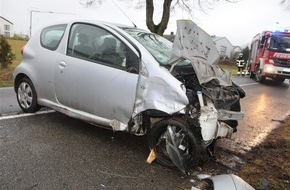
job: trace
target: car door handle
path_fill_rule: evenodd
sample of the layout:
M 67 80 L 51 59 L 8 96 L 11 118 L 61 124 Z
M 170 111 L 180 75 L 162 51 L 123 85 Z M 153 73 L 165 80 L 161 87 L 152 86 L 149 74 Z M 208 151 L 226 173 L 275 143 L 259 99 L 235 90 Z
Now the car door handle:
M 62 60 L 59 64 L 59 68 L 62 69 L 64 69 L 66 67 L 66 63 L 63 61 Z

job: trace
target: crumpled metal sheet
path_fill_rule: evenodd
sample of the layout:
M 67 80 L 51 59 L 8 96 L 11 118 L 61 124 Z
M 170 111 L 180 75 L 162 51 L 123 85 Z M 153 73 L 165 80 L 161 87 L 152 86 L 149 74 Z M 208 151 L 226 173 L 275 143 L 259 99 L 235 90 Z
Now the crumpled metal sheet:
M 142 77 L 139 78 L 139 86 L 137 94 L 135 106 L 133 116 L 135 116 L 145 110 L 154 109 L 162 111 L 166 113 L 171 114 L 178 112 L 184 113 L 184 108 L 189 104 L 188 99 L 185 93 L 181 87 L 181 83 L 177 80 L 175 78 L 166 76 L 162 76 L 162 73 L 158 73 L 161 75 L 158 78 L 157 76 L 148 78 Z
M 216 66 L 219 60 L 219 54 L 217 49 L 210 35 L 199 27 L 191 20 L 177 20 L 177 30 L 175 38 L 173 45 L 172 54 L 170 62 L 173 63 L 182 57 L 191 61 L 198 78 L 200 84 L 206 83 L 214 79 L 217 79 L 221 85 L 228 86 L 232 85 L 230 73 L 221 69 L 220 67 Z

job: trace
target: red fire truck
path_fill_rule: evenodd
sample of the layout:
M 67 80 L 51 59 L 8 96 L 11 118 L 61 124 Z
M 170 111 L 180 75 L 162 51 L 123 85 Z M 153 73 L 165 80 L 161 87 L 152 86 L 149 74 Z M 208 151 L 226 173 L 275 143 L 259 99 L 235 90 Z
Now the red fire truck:
M 259 82 L 264 82 L 267 77 L 272 79 L 282 84 L 286 78 L 290 79 L 290 32 L 279 32 L 263 31 L 255 36 L 251 43 L 250 58 L 249 56 L 250 70 L 249 68 L 251 78 L 255 78 Z

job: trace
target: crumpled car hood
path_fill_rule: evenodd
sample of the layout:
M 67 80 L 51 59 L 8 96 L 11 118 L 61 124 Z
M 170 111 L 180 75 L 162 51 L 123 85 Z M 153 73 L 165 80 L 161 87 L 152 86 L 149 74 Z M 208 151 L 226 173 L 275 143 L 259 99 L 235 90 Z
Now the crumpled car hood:
M 173 44 L 172 53 L 170 63 L 173 64 L 177 62 L 181 58 L 190 60 L 193 67 L 197 75 L 200 84 L 206 83 L 214 79 L 217 79 L 221 85 L 228 86 L 232 86 L 231 75 L 228 71 L 223 71 L 220 67 L 216 66 L 219 60 L 219 54 L 217 49 L 210 35 L 196 25 L 193 21 L 189 20 L 177 20 L 177 30 L 175 38 Z

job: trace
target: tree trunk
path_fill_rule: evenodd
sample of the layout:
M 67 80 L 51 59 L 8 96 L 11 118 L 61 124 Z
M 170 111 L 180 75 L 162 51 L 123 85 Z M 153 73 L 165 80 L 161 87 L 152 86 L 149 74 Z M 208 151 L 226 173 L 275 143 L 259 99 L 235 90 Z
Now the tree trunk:
M 146 0 L 146 22 L 147 26 L 150 31 L 159 35 L 163 35 L 163 34 L 167 27 L 169 21 L 170 13 L 170 9 L 172 0 L 164 0 L 163 7 L 163 11 L 162 18 L 159 24 L 156 25 L 153 20 L 154 8 L 153 0 Z

